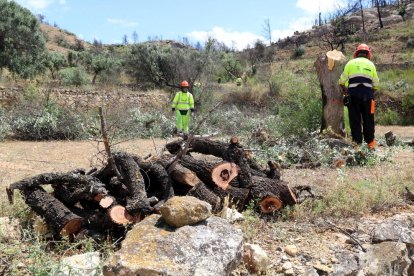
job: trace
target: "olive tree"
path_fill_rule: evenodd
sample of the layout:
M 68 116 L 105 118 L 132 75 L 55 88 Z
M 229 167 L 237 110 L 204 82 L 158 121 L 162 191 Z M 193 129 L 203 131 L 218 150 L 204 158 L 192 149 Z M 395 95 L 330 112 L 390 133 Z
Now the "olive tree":
M 190 87 L 192 87 L 194 81 L 200 78 L 210 61 L 210 55 L 212 47 L 208 45 L 201 50 L 181 45 L 177 45 L 149 43 L 133 44 L 125 60 L 126 72 L 139 83 L 157 87 L 173 87 L 177 88 L 179 83 L 184 79 L 190 81 Z
M 23 77 L 29 77 L 39 73 L 42 66 L 42 60 L 45 49 L 45 39 L 40 29 L 38 19 L 27 9 L 22 7 L 13 1 L 0 0 L 0 69 L 6 68 L 12 72 Z

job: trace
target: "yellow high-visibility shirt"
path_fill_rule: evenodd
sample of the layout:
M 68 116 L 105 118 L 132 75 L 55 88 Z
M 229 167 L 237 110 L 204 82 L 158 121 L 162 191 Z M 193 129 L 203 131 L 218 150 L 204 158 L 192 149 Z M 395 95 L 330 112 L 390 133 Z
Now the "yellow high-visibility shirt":
M 180 91 L 181 92 L 177 92 L 173 100 L 172 107 L 173 108 L 175 108 L 179 110 L 187 110 L 194 109 L 194 100 L 193 96 L 190 92 L 186 92 Z

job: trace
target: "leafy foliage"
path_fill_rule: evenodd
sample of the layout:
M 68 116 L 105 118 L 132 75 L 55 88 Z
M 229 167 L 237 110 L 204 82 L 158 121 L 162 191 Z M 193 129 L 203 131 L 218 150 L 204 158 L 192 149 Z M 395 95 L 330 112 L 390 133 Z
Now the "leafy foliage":
M 12 72 L 24 77 L 29 77 L 41 72 L 41 63 L 45 49 L 45 40 L 43 35 L 39 28 L 39 24 L 35 16 L 31 14 L 29 10 L 20 6 L 14 1 L 0 0 L 0 68 L 7 68 Z
M 167 86 L 172 87 L 177 87 L 182 80 L 188 80 L 191 87 L 195 80 L 199 78 L 207 67 L 209 60 L 210 53 L 212 48 L 208 45 L 204 50 L 199 50 L 191 48 L 181 47 L 170 45 L 161 45 L 145 43 L 143 44 L 136 44 L 131 46 L 131 50 L 126 59 L 126 72 L 135 79 L 137 83 L 143 82 L 150 86 L 161 87 Z
M 87 137 L 88 129 L 88 121 L 78 113 L 67 109 L 64 109 L 52 103 L 48 103 L 43 109 L 35 106 L 25 106 L 17 107 L 11 119 L 11 129 L 15 138 L 23 140 L 55 140 L 78 139 Z
M 88 83 L 87 75 L 85 71 L 82 67 L 69 67 L 71 68 L 66 68 L 62 70 L 59 72 L 61 81 L 62 80 L 63 85 L 72 85 L 79 86 L 84 85 Z

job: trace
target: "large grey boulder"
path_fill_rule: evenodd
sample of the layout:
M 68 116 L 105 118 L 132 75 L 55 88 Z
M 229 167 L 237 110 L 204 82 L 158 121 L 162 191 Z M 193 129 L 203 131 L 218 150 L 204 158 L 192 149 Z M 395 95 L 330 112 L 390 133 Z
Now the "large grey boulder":
M 191 196 L 176 196 L 171 198 L 160 208 L 160 212 L 162 216 L 166 223 L 172 226 L 177 227 L 181 227 L 187 225 L 191 225 L 205 220 L 211 216 L 211 212 L 212 208 L 210 204 L 206 202 Z
M 408 256 L 407 246 L 403 243 L 397 242 L 382 242 L 384 243 L 374 244 L 367 247 L 367 252 L 362 252 L 357 253 L 346 251 L 341 252 L 338 257 L 339 263 L 333 266 L 333 275 L 344 275 L 348 276 L 359 275 L 409 275 L 408 271 L 411 261 Z
M 373 230 L 373 242 L 377 243 L 387 241 L 399 241 L 407 244 L 414 247 L 414 232 L 412 231 L 414 224 L 414 214 L 406 213 L 402 213 L 386 219 L 381 223 L 375 226 Z
M 404 243 L 396 242 L 383 242 L 379 244 L 375 244 L 368 248 L 367 253 L 359 252 L 359 264 L 361 268 L 365 275 L 407 275 L 407 270 L 411 262 L 408 256 L 408 252 L 407 247 Z
M 114 255 L 104 267 L 104 275 L 178 275 L 182 276 L 189 275 L 229 275 L 242 259 L 243 235 L 240 229 L 237 229 L 225 220 L 217 217 L 213 217 L 192 226 L 185 226 L 178 228 L 174 228 L 165 223 L 160 215 L 153 214 L 137 224 L 127 234 L 119 250 Z

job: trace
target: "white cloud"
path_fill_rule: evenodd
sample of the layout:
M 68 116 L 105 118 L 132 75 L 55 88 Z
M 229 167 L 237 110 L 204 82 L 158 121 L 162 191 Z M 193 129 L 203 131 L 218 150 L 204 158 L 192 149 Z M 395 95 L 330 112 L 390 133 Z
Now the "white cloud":
M 42 10 L 53 4 L 54 1 L 52 0 L 17 0 L 16 2 L 25 7 L 36 10 Z
M 240 50 L 245 49 L 249 45 L 253 46 L 257 40 L 264 40 L 264 38 L 255 34 L 247 32 L 234 32 L 228 31 L 220 27 L 213 27 L 212 31 L 194 31 L 187 34 L 188 37 L 197 41 L 205 41 L 209 38 L 213 38 L 220 42 L 224 43 L 226 46 Z
M 132 27 L 140 25 L 137 23 L 139 22 L 130 21 L 122 19 L 108 18 L 107 21 L 112 24 L 119 25 L 123 27 Z
M 287 28 L 282 30 L 276 29 L 272 30 L 272 39 L 275 43 L 279 38 L 281 39 L 285 38 L 285 37 L 293 35 L 295 31 L 303 31 L 307 30 L 311 28 L 313 24 L 313 17 L 301 17 L 290 24 Z
M 312 14 L 316 14 L 320 12 L 324 13 L 325 12 L 329 12 L 333 11 L 339 7 L 343 7 L 345 5 L 345 1 L 343 0 L 297 0 L 296 5 L 298 8 L 302 9 L 308 13 Z

